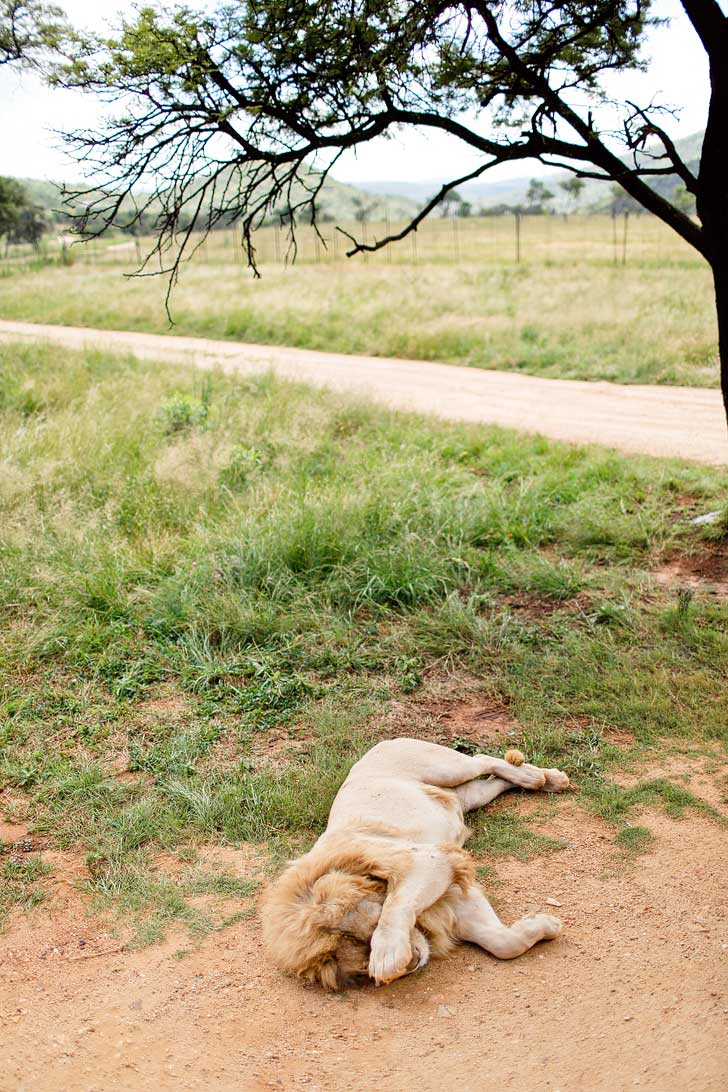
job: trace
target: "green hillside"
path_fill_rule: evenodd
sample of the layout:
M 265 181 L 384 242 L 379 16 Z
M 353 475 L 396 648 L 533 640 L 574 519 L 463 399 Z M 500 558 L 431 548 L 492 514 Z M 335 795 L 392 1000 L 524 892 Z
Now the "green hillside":
M 382 221 L 388 216 L 395 220 L 402 220 L 414 214 L 417 209 L 417 202 L 406 196 L 393 194 L 379 195 L 372 194 L 329 177 L 325 182 L 317 203 L 317 212 L 320 221 L 351 222 L 357 220 Z M 60 227 L 71 225 L 73 214 L 82 212 L 82 202 L 76 202 L 69 208 L 64 205 L 61 184 L 50 181 L 22 177 L 19 182 L 24 186 L 34 204 L 45 210 L 52 222 Z M 133 215 L 133 201 L 123 202 L 119 218 L 119 227 L 123 226 Z M 67 189 L 83 188 L 80 182 L 76 187 L 69 183 Z M 298 195 L 303 196 L 302 187 Z

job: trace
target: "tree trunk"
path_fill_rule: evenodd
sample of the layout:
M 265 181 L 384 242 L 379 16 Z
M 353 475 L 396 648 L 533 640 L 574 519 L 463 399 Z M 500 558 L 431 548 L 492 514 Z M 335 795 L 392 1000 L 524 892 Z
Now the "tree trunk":
M 701 155 L 696 198 L 697 210 L 704 232 L 708 259 L 713 271 L 719 334 L 719 349 L 721 369 L 721 387 L 726 414 L 728 419 L 728 176 L 725 169 L 725 135 L 728 130 L 728 65 L 724 62 L 728 48 L 728 19 L 722 18 L 717 35 L 718 39 L 710 52 L 710 70 L 711 92 L 709 111 Z
M 712 263 L 718 324 L 720 372 L 721 387 L 726 415 L 728 420 L 728 238 L 725 245 L 722 263 L 719 259 Z

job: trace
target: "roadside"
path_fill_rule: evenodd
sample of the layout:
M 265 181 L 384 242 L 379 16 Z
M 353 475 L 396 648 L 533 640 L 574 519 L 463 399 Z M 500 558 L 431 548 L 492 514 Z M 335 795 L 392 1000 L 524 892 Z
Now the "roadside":
M 710 465 L 728 465 L 728 434 L 719 390 L 682 387 L 655 387 L 551 379 L 427 362 L 368 357 L 195 338 L 0 321 L 0 341 L 38 340 L 73 349 L 98 348 L 130 352 L 139 358 L 186 364 L 243 375 L 272 371 L 279 376 L 372 398 L 392 409 L 434 414 L 449 420 L 493 424 L 568 442 L 603 444 L 629 454 L 677 457 Z

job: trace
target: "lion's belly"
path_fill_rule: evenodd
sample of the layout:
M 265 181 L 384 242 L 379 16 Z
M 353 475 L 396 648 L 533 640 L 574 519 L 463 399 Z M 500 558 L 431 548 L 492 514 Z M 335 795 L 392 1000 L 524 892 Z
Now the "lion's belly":
M 382 777 L 369 780 L 365 783 L 345 782 L 336 797 L 330 812 L 328 830 L 356 827 L 382 827 L 401 838 L 420 843 L 442 844 L 447 842 L 462 845 L 469 833 L 463 822 L 462 810 L 455 792 L 437 788 L 397 776 L 390 778 Z

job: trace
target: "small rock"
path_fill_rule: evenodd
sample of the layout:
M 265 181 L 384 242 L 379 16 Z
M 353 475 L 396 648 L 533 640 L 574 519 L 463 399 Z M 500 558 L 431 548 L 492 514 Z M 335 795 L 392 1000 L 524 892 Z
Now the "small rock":
M 455 1011 L 447 1005 L 439 1005 L 437 1012 L 437 1016 L 441 1018 L 450 1018 L 455 1015 Z
M 691 525 L 703 525 L 715 523 L 719 521 L 723 514 L 721 511 L 714 511 L 696 517 L 690 520 Z
M 562 903 L 558 900 L 554 898 L 548 898 L 544 901 L 547 905 L 555 907 L 561 907 Z

